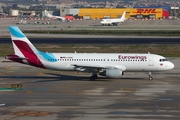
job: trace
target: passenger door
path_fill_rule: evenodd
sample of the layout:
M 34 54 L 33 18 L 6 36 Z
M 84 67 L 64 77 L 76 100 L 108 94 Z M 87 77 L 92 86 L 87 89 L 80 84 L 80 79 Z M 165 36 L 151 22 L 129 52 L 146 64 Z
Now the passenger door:
M 148 66 L 154 66 L 154 59 L 153 55 L 149 55 L 148 58 Z

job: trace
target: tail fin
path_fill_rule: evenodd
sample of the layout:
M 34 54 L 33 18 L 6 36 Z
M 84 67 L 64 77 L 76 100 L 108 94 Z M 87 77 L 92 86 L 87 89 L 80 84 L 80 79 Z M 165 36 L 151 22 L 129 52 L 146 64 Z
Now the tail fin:
M 126 11 L 124 11 L 121 18 L 119 19 L 124 20 L 126 20 L 125 15 L 126 15 Z
M 45 11 L 45 16 L 49 17 L 53 17 L 52 16 L 46 9 Z
M 17 26 L 9 26 L 9 30 L 11 35 L 12 42 L 15 54 L 9 55 L 6 56 L 6 58 L 14 61 L 23 63 L 32 65 L 37 67 L 41 67 L 44 68 L 44 65 L 43 65 L 38 57 L 38 53 L 41 52 L 37 50 L 34 46 L 22 32 Z
M 45 14 L 47 17 L 48 13 L 47 10 L 45 10 Z
M 11 35 L 12 42 L 15 54 L 19 56 L 26 56 L 27 53 L 32 54 L 36 54 L 37 52 L 37 50 L 33 45 L 28 39 L 17 26 L 9 26 L 9 30 Z

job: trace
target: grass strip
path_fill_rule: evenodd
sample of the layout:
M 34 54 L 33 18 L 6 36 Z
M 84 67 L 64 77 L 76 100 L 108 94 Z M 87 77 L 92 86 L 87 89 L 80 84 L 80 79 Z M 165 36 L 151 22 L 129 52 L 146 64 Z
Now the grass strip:
M 25 33 L 29 33 L 46 34 L 72 34 L 89 35 L 110 35 L 127 36 L 180 36 L 180 30 L 26 30 L 22 31 Z
M 104 44 L 100 45 L 92 44 L 93 45 L 85 44 L 81 45 L 75 44 L 62 44 L 64 45 L 58 44 L 34 44 L 37 49 L 44 52 L 57 52 L 68 53 L 66 52 L 74 53 L 75 50 L 78 53 L 148 53 L 148 52 L 165 56 L 166 57 L 180 57 L 180 45 L 178 44 L 156 44 L 137 44 L 129 45 L 123 44 L 119 45 L 111 44 Z M 0 47 L 0 56 L 6 56 L 6 55 L 14 53 L 14 51 L 11 44 L 1 44 Z

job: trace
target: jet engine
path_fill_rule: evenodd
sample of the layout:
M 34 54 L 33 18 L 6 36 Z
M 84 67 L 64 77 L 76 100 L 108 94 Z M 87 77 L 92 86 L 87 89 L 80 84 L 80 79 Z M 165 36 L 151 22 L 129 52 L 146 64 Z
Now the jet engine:
M 118 23 L 111 23 L 115 26 L 117 26 Z
M 104 71 L 98 74 L 104 76 L 111 78 L 119 78 L 123 75 L 123 71 L 120 69 L 108 69 Z

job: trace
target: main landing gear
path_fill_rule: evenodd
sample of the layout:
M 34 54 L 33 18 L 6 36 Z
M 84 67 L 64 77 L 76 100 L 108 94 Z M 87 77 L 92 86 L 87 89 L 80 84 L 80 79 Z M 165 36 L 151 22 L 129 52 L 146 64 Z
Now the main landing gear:
M 152 72 L 149 72 L 149 78 L 150 82 L 152 79 L 153 81 Z
M 90 76 L 90 81 L 95 81 L 95 78 L 96 80 L 98 76 L 96 75 L 98 74 L 92 74 L 91 78 Z

